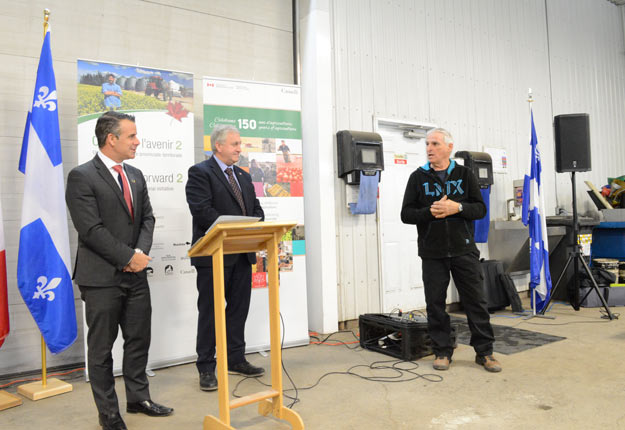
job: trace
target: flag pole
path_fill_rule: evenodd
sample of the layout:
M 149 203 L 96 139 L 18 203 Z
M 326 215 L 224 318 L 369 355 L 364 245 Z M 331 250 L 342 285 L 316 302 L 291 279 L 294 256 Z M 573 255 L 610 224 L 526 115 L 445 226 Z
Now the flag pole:
M 44 40 L 47 32 L 48 31 L 49 23 L 50 10 L 46 8 L 43 12 L 44 12 L 43 33 Z
M 532 314 L 524 318 L 526 320 L 536 318 L 555 319 L 555 317 L 537 313 L 536 309 L 537 307 L 536 292 L 536 288 L 532 288 L 530 283 L 531 296 L 532 308 Z M 532 103 L 534 102 L 533 97 L 533 93 L 531 88 L 528 88 L 528 100 L 527 98 L 528 105 L 529 117 L 532 118 Z M 531 253 L 531 249 L 527 251 Z M 531 240 L 530 242 L 530 248 L 531 246 Z M 549 264 L 548 262 L 543 264 Z
M 46 344 L 43 335 L 41 335 L 41 348 L 42 370 L 42 387 L 45 389 L 47 386 L 47 374 L 46 351 Z M 43 11 L 44 18 L 43 25 L 43 38 L 45 39 L 46 34 L 48 30 L 49 24 L 50 9 L 45 8 Z
M 34 401 L 61 394 L 72 391 L 74 386 L 56 378 L 47 379 L 47 365 L 46 358 L 47 346 L 43 334 L 41 334 L 41 350 L 42 372 L 41 382 L 36 381 L 31 383 L 21 385 L 17 388 L 18 393 Z M 43 38 L 45 43 L 46 35 L 49 29 L 49 24 L 50 10 L 46 8 L 43 11 L 44 16 L 43 25 Z
M 531 296 L 532 308 L 532 315 L 534 318 L 537 314 L 536 309 L 536 290 L 535 288 L 531 288 L 531 284 L 530 286 L 531 292 L 532 298 Z M 532 89 L 528 87 L 528 100 L 527 100 L 530 119 L 532 116 L 532 103 L 534 102 L 533 97 Z M 531 240 L 530 242 L 530 248 L 531 246 Z
M 41 335 L 41 347 L 42 369 L 42 385 L 45 389 L 47 386 L 47 373 L 46 352 L 46 344 L 43 335 Z

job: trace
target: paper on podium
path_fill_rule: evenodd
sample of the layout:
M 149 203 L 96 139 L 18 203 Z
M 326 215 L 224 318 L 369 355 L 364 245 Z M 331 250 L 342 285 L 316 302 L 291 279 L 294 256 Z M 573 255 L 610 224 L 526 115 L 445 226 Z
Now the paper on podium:
M 260 220 L 260 217 L 239 216 L 233 215 L 222 215 L 217 218 L 210 227 L 206 230 L 205 235 L 214 228 L 217 224 L 223 224 L 241 222 L 256 222 Z M 199 241 L 203 239 L 201 236 L 197 241 L 192 244 L 191 248 L 193 248 Z
M 241 216 L 231 215 L 223 215 L 218 217 L 210 227 L 206 230 L 205 234 L 209 232 L 215 225 L 220 224 L 240 222 L 255 222 L 260 220 L 260 217 Z

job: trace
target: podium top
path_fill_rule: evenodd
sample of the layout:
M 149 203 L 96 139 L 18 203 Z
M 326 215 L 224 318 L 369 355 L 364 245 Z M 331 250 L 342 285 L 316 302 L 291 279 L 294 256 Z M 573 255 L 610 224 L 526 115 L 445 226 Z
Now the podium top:
M 216 224 L 200 239 L 193 244 L 187 254 L 190 257 L 212 256 L 219 248 L 223 249 L 224 254 L 232 254 L 254 252 L 266 249 L 268 240 L 272 239 L 274 234 L 277 233 L 281 236 L 298 224 L 294 222 L 238 222 L 236 223 L 230 223 Z

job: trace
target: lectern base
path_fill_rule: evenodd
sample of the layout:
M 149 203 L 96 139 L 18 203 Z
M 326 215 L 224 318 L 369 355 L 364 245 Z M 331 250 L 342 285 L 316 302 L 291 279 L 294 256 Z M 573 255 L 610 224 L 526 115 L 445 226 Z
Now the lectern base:
M 260 402 L 258 407 L 260 415 L 266 416 L 271 413 L 277 418 L 289 422 L 291 425 L 293 430 L 304 430 L 304 426 L 303 421 L 297 412 L 287 408 L 280 404 L 271 400 L 265 400 Z
M 261 400 L 258 405 L 258 410 L 260 415 L 265 416 L 272 414 L 277 418 L 288 422 L 291 426 L 293 430 L 304 430 L 304 426 L 303 421 L 297 412 L 287 408 L 280 404 L 271 400 Z M 204 430 L 236 430 L 232 427 L 216 417 L 209 415 L 204 418 Z
M 205 416 L 203 430 L 235 430 L 234 428 L 226 424 L 219 419 L 210 415 Z

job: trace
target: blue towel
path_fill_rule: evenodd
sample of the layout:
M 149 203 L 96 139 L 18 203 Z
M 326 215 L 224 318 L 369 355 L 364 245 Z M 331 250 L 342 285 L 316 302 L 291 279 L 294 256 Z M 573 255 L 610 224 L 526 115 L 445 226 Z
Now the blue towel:
M 379 177 L 379 171 L 373 176 L 367 176 L 361 173 L 360 178 L 360 183 L 359 194 L 357 203 L 349 203 L 350 210 L 352 214 L 372 214 L 376 212 L 376 206 Z
M 490 186 L 487 188 L 482 188 L 480 191 L 485 204 L 487 209 L 486 215 L 481 219 L 474 221 L 474 239 L 476 243 L 486 243 L 488 239 L 489 226 L 490 222 Z

